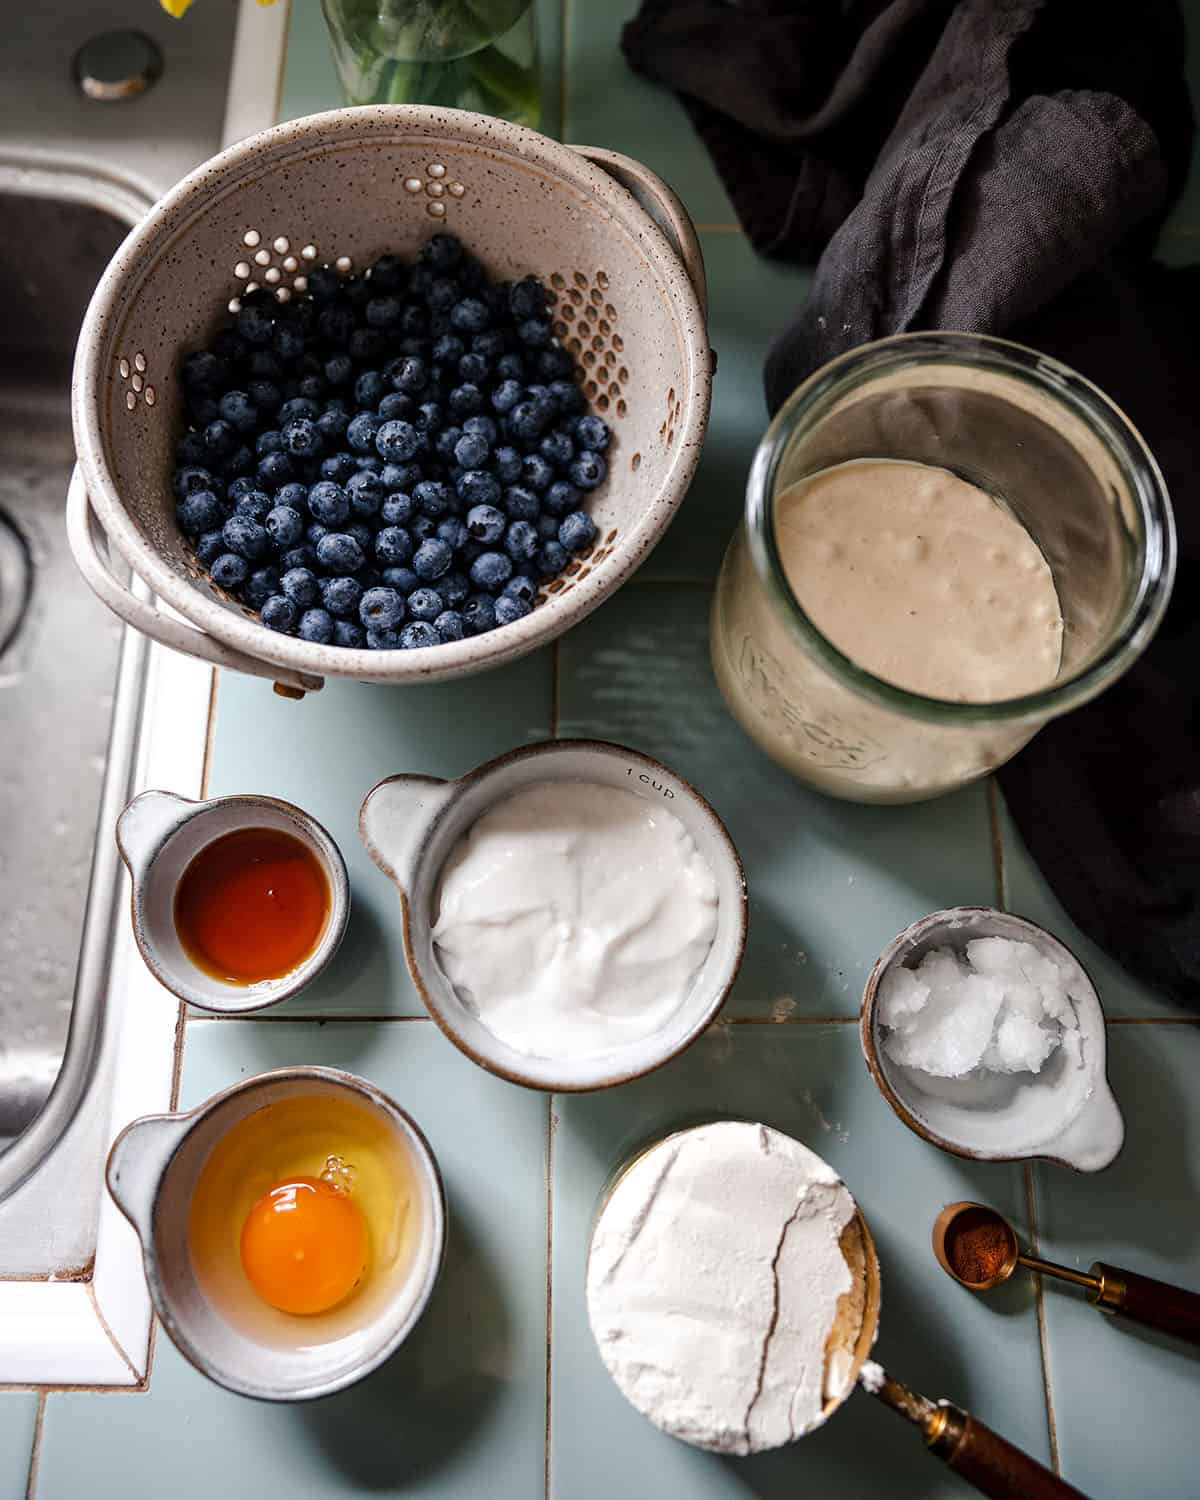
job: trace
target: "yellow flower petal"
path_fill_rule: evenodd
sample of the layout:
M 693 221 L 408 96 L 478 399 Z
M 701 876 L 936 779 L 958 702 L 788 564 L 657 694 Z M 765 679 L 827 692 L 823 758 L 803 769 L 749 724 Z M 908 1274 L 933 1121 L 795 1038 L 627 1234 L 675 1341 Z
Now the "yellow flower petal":
M 160 4 L 163 10 L 176 19 L 183 17 L 193 0 L 160 0 Z

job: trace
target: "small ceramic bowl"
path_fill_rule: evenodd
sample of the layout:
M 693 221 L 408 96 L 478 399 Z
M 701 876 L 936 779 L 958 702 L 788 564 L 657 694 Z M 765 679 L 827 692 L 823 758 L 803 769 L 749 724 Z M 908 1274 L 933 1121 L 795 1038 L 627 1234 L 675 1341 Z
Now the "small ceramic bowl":
M 405 950 L 413 980 L 434 1021 L 469 1058 L 495 1074 L 528 1087 L 561 1093 L 611 1087 L 653 1071 L 689 1046 L 715 1019 L 736 977 L 742 959 L 747 927 L 747 896 L 742 862 L 720 818 L 692 787 L 661 764 L 626 747 L 601 741 L 559 740 L 513 751 L 452 782 L 421 776 L 395 776 L 380 783 L 367 795 L 360 813 L 360 834 L 373 859 L 399 888 Z M 718 889 L 717 928 L 713 943 L 687 998 L 656 1033 L 598 1055 L 580 1058 L 528 1055 L 501 1041 L 459 997 L 437 962 L 432 935 L 440 873 L 450 851 L 489 807 L 529 785 L 553 780 L 596 783 L 626 790 L 667 809 L 680 820 L 710 868 Z
M 359 1380 L 383 1362 L 403 1343 L 426 1307 L 442 1266 L 446 1239 L 446 1207 L 440 1173 L 428 1142 L 414 1121 L 388 1096 L 356 1075 L 320 1066 L 274 1070 L 245 1080 L 186 1113 L 147 1116 L 133 1122 L 116 1138 L 107 1163 L 108 1191 L 140 1237 L 147 1280 L 155 1310 L 179 1351 L 201 1372 L 235 1393 L 272 1401 L 301 1401 L 327 1395 Z M 280 1100 L 313 1095 L 341 1095 L 376 1115 L 394 1135 L 416 1188 L 419 1230 L 406 1260 L 370 1278 L 345 1307 L 315 1318 L 290 1318 L 258 1304 L 249 1289 L 226 1308 L 202 1286 L 190 1247 L 189 1224 L 192 1197 L 207 1159 L 231 1129 L 248 1116 Z
M 1073 953 L 1052 934 L 1028 920 L 990 907 L 962 907 L 937 911 L 911 924 L 882 951 L 865 987 L 860 1020 L 860 1037 L 867 1065 L 879 1089 L 900 1119 L 914 1132 L 945 1151 L 972 1159 L 1005 1161 L 1040 1158 L 1082 1171 L 1098 1171 L 1113 1162 L 1124 1142 L 1124 1121 L 1106 1077 L 1106 1025 L 1096 988 Z M 1079 1022 L 1082 1060 L 1074 1066 L 1061 1047 L 1052 1053 L 1040 1073 L 996 1074 L 956 1079 L 934 1077 L 893 1061 L 886 1052 L 877 1013 L 877 997 L 881 981 L 894 964 L 915 967 L 930 949 L 945 947 L 961 951 L 970 940 L 995 936 L 1030 943 L 1065 972 Z
M 264 796 L 231 796 L 196 802 L 162 791 L 146 791 L 131 801 L 116 822 L 117 845 L 132 878 L 132 916 L 135 940 L 148 967 L 165 987 L 191 1006 L 226 1015 L 253 1012 L 275 1004 L 300 991 L 323 971 L 340 945 L 349 915 L 349 884 L 343 856 L 326 830 L 305 812 L 290 803 Z M 176 930 L 174 914 L 176 889 L 191 860 L 207 845 L 228 833 L 251 828 L 267 828 L 293 835 L 312 852 L 323 869 L 329 888 L 329 910 L 322 933 L 310 955 L 286 975 L 249 984 L 230 983 L 205 973 L 187 957 Z

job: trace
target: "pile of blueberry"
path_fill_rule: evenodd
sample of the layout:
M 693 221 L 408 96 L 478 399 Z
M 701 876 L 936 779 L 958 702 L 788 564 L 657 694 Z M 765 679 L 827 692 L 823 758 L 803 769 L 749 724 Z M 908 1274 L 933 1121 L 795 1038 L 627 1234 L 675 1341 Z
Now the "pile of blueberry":
M 178 522 L 213 581 L 258 612 L 264 626 L 313 642 L 378 649 L 426 647 L 483 633 L 529 614 L 541 585 L 594 543 L 597 528 L 581 503 L 605 478 L 608 425 L 588 412 L 572 357 L 552 338 L 545 288 L 534 278 L 497 286 L 454 237 L 439 233 L 424 246 L 414 266 L 385 254 L 363 276 L 343 276 L 327 267 L 309 273 L 307 295 L 282 304 L 264 290 L 249 294 L 209 350 L 186 355 L 181 372 L 190 426 L 178 446 L 174 482 Z

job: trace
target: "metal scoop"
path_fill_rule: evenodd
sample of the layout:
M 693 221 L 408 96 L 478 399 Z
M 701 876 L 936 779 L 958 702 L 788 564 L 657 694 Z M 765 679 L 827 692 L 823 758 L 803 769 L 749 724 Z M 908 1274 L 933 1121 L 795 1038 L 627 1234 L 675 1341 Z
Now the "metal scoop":
M 973 1291 L 988 1291 L 1008 1280 L 1018 1266 L 1086 1288 L 1089 1300 L 1103 1311 L 1158 1330 L 1194 1344 L 1200 1344 L 1200 1295 L 1106 1263 L 1095 1262 L 1085 1274 L 1022 1251 L 1012 1225 L 993 1208 L 964 1200 L 946 1206 L 934 1222 L 931 1246 L 940 1265 L 952 1278 Z M 1005 1253 L 995 1270 L 981 1279 L 970 1279 L 955 1268 L 947 1247 L 956 1227 L 960 1232 L 966 1228 L 999 1228 L 1007 1239 Z

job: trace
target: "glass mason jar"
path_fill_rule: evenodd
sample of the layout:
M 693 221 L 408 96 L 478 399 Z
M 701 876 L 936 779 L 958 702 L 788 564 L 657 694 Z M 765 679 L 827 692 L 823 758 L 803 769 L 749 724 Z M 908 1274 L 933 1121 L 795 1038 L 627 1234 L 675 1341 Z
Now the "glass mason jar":
M 1127 670 L 1146 646 L 1165 611 L 1176 564 L 1174 523 L 1162 476 L 1144 442 L 1120 410 L 1094 386 L 1057 361 L 1013 343 L 960 332 L 899 335 L 850 351 L 809 377 L 779 410 L 758 447 L 749 476 L 744 521 L 729 547 L 717 585 L 710 628 L 714 672 L 731 712 L 765 751 L 797 777 L 832 795 L 863 802 L 909 802 L 943 794 L 988 773 L 1014 755 L 1047 720 L 1090 700 Z M 1029 532 L 1050 565 L 1065 626 L 1059 675 L 1049 686 L 1021 697 L 982 703 L 927 698 L 874 676 L 840 651 L 813 623 L 789 587 L 776 541 L 776 497 L 796 482 L 843 461 L 875 458 L 912 461 L 948 470 L 1000 499 Z
M 439 105 L 489 114 L 535 128 L 542 122 L 533 0 L 322 0 L 334 60 L 346 102 L 352 105 L 383 103 Z

